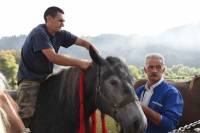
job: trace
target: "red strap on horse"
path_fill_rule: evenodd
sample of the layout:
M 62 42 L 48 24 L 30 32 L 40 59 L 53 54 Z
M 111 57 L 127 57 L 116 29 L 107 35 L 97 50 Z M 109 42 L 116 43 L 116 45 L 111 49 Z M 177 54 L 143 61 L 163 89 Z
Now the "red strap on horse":
M 79 90 L 80 104 L 80 124 L 79 133 L 85 133 L 85 125 L 84 110 L 84 93 L 83 89 L 84 83 L 84 73 L 82 72 L 81 71 L 79 84 L 80 86 Z M 92 130 L 91 128 L 92 132 L 92 133 L 96 133 L 97 132 L 96 119 L 96 115 L 95 111 L 92 115 Z M 105 121 L 105 115 L 103 114 L 101 114 L 102 129 L 102 133 L 107 133 L 107 131 Z
M 91 117 L 92 121 L 92 133 L 96 133 L 97 132 L 96 119 L 96 112 L 94 112 Z
M 101 123 L 102 127 L 102 133 L 107 133 L 107 131 L 105 119 L 105 114 L 102 114 L 101 112 L 101 121 L 102 125 Z

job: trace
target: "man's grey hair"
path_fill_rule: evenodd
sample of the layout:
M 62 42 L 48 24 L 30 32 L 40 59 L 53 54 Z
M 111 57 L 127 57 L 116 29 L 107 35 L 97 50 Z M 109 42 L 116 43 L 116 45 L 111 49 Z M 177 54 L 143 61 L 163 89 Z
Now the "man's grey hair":
M 165 65 L 165 59 L 163 55 L 159 53 L 148 53 L 147 55 L 146 53 L 145 59 L 145 63 L 147 66 L 147 60 L 154 58 L 154 59 L 158 59 L 162 60 L 163 65 Z

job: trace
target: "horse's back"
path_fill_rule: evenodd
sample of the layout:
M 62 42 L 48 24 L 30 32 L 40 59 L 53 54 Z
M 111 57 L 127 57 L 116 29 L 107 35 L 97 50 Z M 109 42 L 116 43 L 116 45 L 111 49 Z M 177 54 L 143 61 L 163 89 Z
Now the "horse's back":
M 78 79 L 76 75 L 78 75 L 79 71 L 75 68 L 73 68 L 68 70 L 64 70 L 49 77 L 45 82 L 41 84 L 41 87 L 38 96 L 36 111 L 32 122 L 31 127 L 33 133 L 41 132 L 43 133 L 68 132 L 74 133 L 76 128 L 73 120 L 69 120 L 74 116 L 72 116 L 72 112 L 76 112 L 78 111 L 73 109 L 73 106 L 76 106 L 75 101 L 70 101 L 71 97 L 76 94 L 72 94 L 74 93 L 78 93 L 74 91 L 77 86 L 72 82 L 77 82 Z M 75 97 L 73 98 L 78 100 L 78 98 L 74 96 Z
M 184 101 L 184 107 L 183 116 L 182 116 L 180 121 L 179 126 L 183 126 L 187 124 L 189 124 L 198 120 L 200 120 L 200 103 L 199 99 L 200 95 L 200 80 L 199 76 L 197 79 L 196 77 L 192 79 L 192 80 L 184 82 L 178 84 L 179 89 L 183 97 Z M 181 84 L 183 85 L 180 85 Z

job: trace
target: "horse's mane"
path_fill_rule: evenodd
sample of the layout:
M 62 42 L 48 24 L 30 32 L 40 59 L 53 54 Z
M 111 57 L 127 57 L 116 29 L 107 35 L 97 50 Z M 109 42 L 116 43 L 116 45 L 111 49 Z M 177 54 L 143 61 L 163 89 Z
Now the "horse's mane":
M 79 68 L 75 67 L 71 67 L 68 69 L 63 69 L 59 72 L 50 76 L 45 83 L 48 83 L 48 85 L 44 84 L 43 86 L 42 84 L 42 88 L 50 89 L 54 89 L 56 91 L 54 92 L 59 92 L 58 94 L 58 98 L 61 102 L 65 98 L 63 94 L 64 93 L 68 94 L 67 101 L 75 100 L 72 98 L 75 98 L 76 88 L 78 86 L 77 81 L 79 80 L 80 70 Z M 59 83 L 61 84 L 58 84 Z
M 135 82 L 134 81 L 134 77 L 127 66 L 123 61 L 116 57 L 114 57 L 110 56 L 105 59 L 109 62 L 110 66 L 114 67 L 116 72 L 117 72 L 118 76 L 122 78 L 125 78 L 125 76 L 127 80 L 131 83 Z
M 40 93 L 39 91 L 38 101 L 36 109 L 35 116 L 36 120 L 40 118 L 42 118 L 39 123 L 45 123 L 46 127 L 50 127 L 53 133 L 54 131 L 59 133 L 60 129 L 67 129 L 67 127 L 70 127 L 76 129 L 78 125 L 77 121 L 79 120 L 79 115 L 77 115 L 79 112 L 79 98 L 78 93 L 79 79 L 80 69 L 76 67 L 72 67 L 68 69 L 63 69 L 57 73 L 49 77 L 45 82 L 41 84 Z M 69 120 L 66 119 L 71 119 L 69 123 Z M 57 125 L 58 126 L 53 126 L 53 125 Z
M 76 98 L 75 95 L 77 93 L 77 89 L 76 89 L 78 85 L 77 83 L 79 79 L 80 69 L 75 67 L 72 67 L 68 69 L 63 69 L 59 72 L 55 74 L 54 74 L 47 79 L 44 84 L 42 84 L 41 88 L 45 90 L 46 93 L 51 92 L 56 98 L 54 100 L 57 99 L 58 101 L 54 103 L 56 103 L 61 102 L 65 100 L 70 102 L 70 104 Z M 67 97 L 64 95 L 62 94 L 66 94 L 67 96 Z M 55 101 L 51 101 L 53 102 Z

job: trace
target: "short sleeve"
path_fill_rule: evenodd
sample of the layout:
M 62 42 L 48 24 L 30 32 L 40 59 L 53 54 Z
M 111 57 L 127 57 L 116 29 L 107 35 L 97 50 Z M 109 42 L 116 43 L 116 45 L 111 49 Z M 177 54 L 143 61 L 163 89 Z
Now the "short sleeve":
M 33 45 L 33 51 L 36 52 L 46 48 L 53 48 L 51 44 L 51 42 L 48 36 L 46 35 L 44 35 L 46 34 L 42 32 L 38 32 L 34 34 L 31 38 Z
M 75 35 L 70 33 L 70 32 L 63 30 L 58 33 L 57 34 L 56 36 L 58 37 L 56 37 L 61 47 L 62 46 L 66 48 L 74 44 L 76 41 L 78 37 Z

